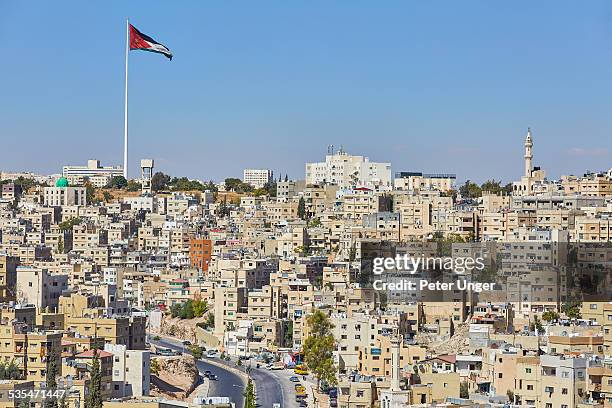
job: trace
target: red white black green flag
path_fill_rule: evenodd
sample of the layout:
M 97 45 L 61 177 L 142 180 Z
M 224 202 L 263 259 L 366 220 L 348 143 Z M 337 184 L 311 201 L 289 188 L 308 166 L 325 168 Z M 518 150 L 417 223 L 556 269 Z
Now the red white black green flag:
M 147 35 L 142 33 L 131 24 L 129 25 L 130 35 L 130 50 L 143 50 L 153 52 L 160 53 L 164 55 L 171 60 L 173 55 L 167 47 L 159 43 L 152 38 Z

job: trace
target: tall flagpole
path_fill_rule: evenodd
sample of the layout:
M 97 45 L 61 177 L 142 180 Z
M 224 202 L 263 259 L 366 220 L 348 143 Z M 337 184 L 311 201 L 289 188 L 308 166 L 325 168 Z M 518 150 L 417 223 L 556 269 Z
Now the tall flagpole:
M 124 151 L 123 170 L 123 174 L 126 180 L 128 179 L 128 63 L 129 45 L 130 37 L 129 22 L 129 18 L 126 21 L 126 37 L 125 60 L 125 89 L 124 112 Z

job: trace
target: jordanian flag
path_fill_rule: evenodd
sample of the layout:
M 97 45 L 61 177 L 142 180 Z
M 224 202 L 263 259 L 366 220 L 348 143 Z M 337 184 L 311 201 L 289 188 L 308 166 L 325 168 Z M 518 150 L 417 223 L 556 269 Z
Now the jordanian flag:
M 131 24 L 129 25 L 130 33 L 130 50 L 143 50 L 157 53 L 161 53 L 171 60 L 173 55 L 167 47 L 159 43 L 152 38 L 142 33 Z

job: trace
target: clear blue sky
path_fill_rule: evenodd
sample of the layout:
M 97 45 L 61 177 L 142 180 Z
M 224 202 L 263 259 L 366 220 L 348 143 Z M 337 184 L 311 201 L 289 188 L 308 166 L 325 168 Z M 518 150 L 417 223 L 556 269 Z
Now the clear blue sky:
M 551 177 L 612 168 L 612 3 L 603 1 L 577 2 L 564 1 L 516 2 L 465 1 L 231 1 L 131 2 L 39 1 L 25 2 L 0 0 L 0 169 L 58 173 L 64 164 L 84 164 L 88 158 L 99 158 L 104 164 L 122 164 L 125 19 L 174 51 L 172 62 L 160 55 L 133 50 L 130 55 L 130 174 L 135 177 L 140 158 L 153 157 L 158 170 L 174 175 L 219 180 L 227 176 L 241 176 L 244 167 L 267 167 L 293 178 L 303 178 L 304 162 L 322 160 L 328 144 L 343 145 L 348 152 L 392 163 L 393 169 L 457 173 L 459 180 L 516 179 L 522 172 L 523 139 L 528 125 L 533 129 L 535 164 L 543 166 Z

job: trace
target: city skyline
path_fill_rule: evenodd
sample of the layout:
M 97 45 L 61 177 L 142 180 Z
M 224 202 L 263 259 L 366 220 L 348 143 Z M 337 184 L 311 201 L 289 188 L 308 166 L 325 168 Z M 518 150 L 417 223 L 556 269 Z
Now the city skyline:
M 433 6 L 392 3 L 384 6 L 321 4 L 283 6 L 210 4 L 191 3 L 182 9 L 142 7 L 142 3 L 96 6 L 65 2 L 58 6 L 41 3 L 35 9 L 18 4 L 3 4 L 0 33 L 4 54 L 12 56 L 0 69 L 7 81 L 0 102 L 0 129 L 6 149 L 15 153 L 3 160 L 2 170 L 60 174 L 63 165 L 79 165 L 94 157 L 106 165 L 120 165 L 122 152 L 122 111 L 124 30 L 125 18 L 160 39 L 176 53 L 173 62 L 134 53 L 130 62 L 130 174 L 136 177 L 140 158 L 154 157 L 157 169 L 171 175 L 220 181 L 226 177 L 240 177 L 244 168 L 268 168 L 296 179 L 304 177 L 304 163 L 322 160 L 328 144 L 342 145 L 349 153 L 392 164 L 393 171 L 456 172 L 458 181 L 469 179 L 481 182 L 491 178 L 509 182 L 522 176 L 522 145 L 528 125 L 534 136 L 534 165 L 546 168 L 549 178 L 609 169 L 612 124 L 606 114 L 606 98 L 612 85 L 607 73 L 612 65 L 612 53 L 605 53 L 612 31 L 607 21 L 610 9 L 603 1 L 583 6 L 551 2 L 512 8 L 492 7 L 482 3 L 451 5 L 442 10 Z M 38 147 L 32 151 L 18 148 L 25 140 Z M 28 20 L 27 31 L 18 27 Z M 45 34 L 46 42 L 35 41 Z

